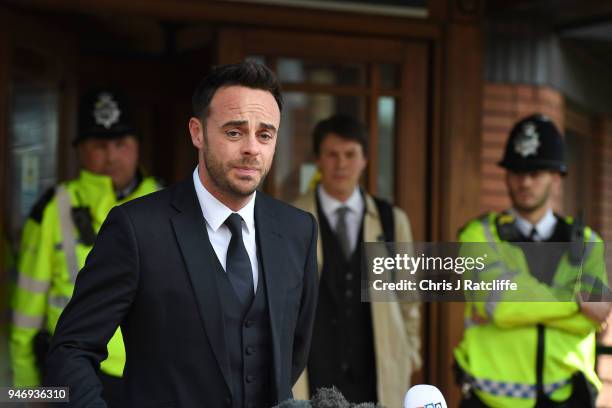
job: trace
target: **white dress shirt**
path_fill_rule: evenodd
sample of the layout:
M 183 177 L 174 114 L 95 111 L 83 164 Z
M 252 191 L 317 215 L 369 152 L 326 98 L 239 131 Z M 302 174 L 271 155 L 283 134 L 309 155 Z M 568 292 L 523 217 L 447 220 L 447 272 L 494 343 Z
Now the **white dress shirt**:
M 228 248 L 232 235 L 230 230 L 224 223 L 228 216 L 234 212 L 210 193 L 203 185 L 199 177 L 198 168 L 197 166 L 193 173 L 193 180 L 199 204 L 206 222 L 206 226 L 209 239 L 218 259 L 224 270 L 226 270 L 226 261 Z M 242 227 L 242 233 L 243 241 L 251 263 L 253 276 L 254 294 L 256 291 L 258 280 L 258 265 L 254 213 L 254 209 L 256 192 L 254 192 L 249 202 L 237 212 L 243 218 Z
M 345 216 L 346 224 L 348 232 L 351 254 L 355 249 L 359 238 L 358 234 L 365 205 L 363 198 L 357 186 L 346 202 L 342 202 L 329 195 L 325 190 L 322 185 L 319 185 L 317 191 L 321 208 L 328 221 L 332 230 L 336 231 L 338 219 L 337 209 L 342 206 L 346 206 L 349 210 Z
M 548 209 L 545 215 L 534 225 L 524 218 L 515 210 L 511 208 L 510 213 L 516 218 L 516 226 L 524 237 L 529 237 L 533 228 L 536 230 L 534 238 L 534 241 L 545 241 L 551 238 L 556 227 L 557 219 L 554 215 L 552 209 Z

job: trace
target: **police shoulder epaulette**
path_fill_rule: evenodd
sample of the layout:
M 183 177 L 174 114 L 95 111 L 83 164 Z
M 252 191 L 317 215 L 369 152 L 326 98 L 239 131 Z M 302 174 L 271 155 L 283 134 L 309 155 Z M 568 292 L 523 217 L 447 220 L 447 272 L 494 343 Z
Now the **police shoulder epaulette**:
M 575 222 L 574 217 L 573 217 L 569 215 L 564 216 L 556 213 L 554 213 L 555 217 L 560 221 L 563 222 L 568 225 L 571 225 Z
M 588 231 L 589 233 L 588 238 L 593 232 L 589 227 L 584 224 L 584 220 L 581 216 L 575 217 L 569 216 L 562 216 L 555 213 L 555 217 L 557 218 L 559 224 L 557 228 L 561 229 L 561 234 L 564 240 L 571 242 L 582 242 L 584 239 Z
M 557 221 L 557 225 L 555 227 L 555 234 L 557 239 L 563 242 L 571 242 L 574 235 L 578 233 L 576 229 L 577 225 L 575 225 L 573 218 L 568 216 L 562 216 L 555 213 L 555 217 Z
M 53 198 L 55 194 L 55 187 L 51 187 L 46 190 L 44 194 L 39 198 L 32 208 L 30 212 L 29 217 L 30 218 L 38 223 L 42 221 L 43 214 L 46 207 Z
M 498 225 L 502 225 L 513 224 L 515 220 L 515 218 L 512 214 L 505 212 L 501 212 L 503 213 L 498 214 L 496 218 L 496 221 Z
M 495 219 L 495 225 L 498 235 L 501 240 L 511 242 L 520 241 L 521 237 L 520 233 L 516 227 L 515 223 L 516 219 L 514 215 L 508 212 L 502 212 L 497 215 Z

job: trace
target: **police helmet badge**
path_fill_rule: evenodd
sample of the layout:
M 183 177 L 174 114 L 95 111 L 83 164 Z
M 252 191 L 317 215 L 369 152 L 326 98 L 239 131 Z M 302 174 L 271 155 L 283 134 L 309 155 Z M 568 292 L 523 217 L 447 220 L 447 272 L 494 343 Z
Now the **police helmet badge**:
M 526 122 L 522 127 L 521 132 L 517 136 L 514 142 L 514 151 L 524 158 L 531 155 L 536 155 L 537 151 L 540 146 L 540 136 L 537 130 L 536 125 L 532 122 Z
M 108 129 L 119 121 L 119 119 L 121 112 L 116 101 L 115 101 L 110 93 L 103 92 L 99 94 L 98 99 L 94 105 L 94 110 L 93 114 L 95 119 L 96 124 L 100 125 Z

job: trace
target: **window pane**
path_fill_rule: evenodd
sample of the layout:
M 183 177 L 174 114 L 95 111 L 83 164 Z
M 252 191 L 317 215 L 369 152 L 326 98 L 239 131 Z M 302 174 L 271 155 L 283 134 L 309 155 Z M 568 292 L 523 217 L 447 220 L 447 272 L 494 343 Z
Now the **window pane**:
M 380 97 L 378 101 L 378 123 L 377 144 L 378 152 L 377 157 L 378 161 L 377 184 L 377 195 L 392 202 L 394 197 L 394 160 L 395 128 L 396 102 L 394 98 L 388 97 Z
M 277 71 L 280 81 L 286 83 L 307 83 L 333 85 L 341 85 L 364 86 L 367 84 L 365 69 L 365 64 L 335 63 L 306 61 L 299 59 L 279 58 L 277 62 Z
M 379 66 L 380 84 L 383 89 L 394 89 L 400 87 L 399 70 L 399 66 L 394 64 L 380 64 Z
M 11 168 L 10 199 L 9 206 L 11 225 L 11 235 L 15 236 L 33 205 L 46 189 L 56 183 L 56 164 L 59 108 L 58 103 L 58 91 L 52 88 L 32 86 L 27 84 L 15 83 L 12 101 L 11 122 L 11 145 L 10 158 Z

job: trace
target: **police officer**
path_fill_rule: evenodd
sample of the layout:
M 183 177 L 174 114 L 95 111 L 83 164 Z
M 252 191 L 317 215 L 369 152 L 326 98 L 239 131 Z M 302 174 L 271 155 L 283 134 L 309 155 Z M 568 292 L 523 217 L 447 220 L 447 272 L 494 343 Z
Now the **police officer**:
M 10 330 L 10 351 L 14 385 L 18 387 L 39 386 L 41 380 L 49 334 L 53 333 L 60 314 L 72 296 L 76 277 L 93 245 L 97 233 L 106 216 L 113 206 L 157 190 L 161 187 L 155 179 L 143 175 L 138 166 L 139 154 L 139 143 L 129 103 L 114 90 L 96 90 L 85 94 L 81 100 L 78 137 L 74 142 L 82 170 L 78 178 L 62 183 L 46 192 L 33 208 L 24 226 L 19 259 L 17 283 L 12 300 L 12 324 Z M 121 334 L 118 329 L 108 344 L 108 357 L 101 365 L 100 377 L 105 387 L 105 396 L 110 406 L 115 405 L 120 393 L 120 378 L 123 372 L 125 355 Z
M 465 394 L 460 407 L 594 407 L 595 396 L 601 384 L 595 372 L 595 348 L 596 332 L 608 316 L 610 305 L 604 302 L 584 302 L 578 294 L 576 301 L 527 303 L 504 301 L 504 293 L 489 296 L 482 302 L 466 303 L 464 337 L 455 351 L 460 383 Z M 562 136 L 549 118 L 537 113 L 520 121 L 512 129 L 500 166 L 506 169 L 506 184 L 513 208 L 501 213 L 491 212 L 469 222 L 458 234 L 461 242 L 490 242 L 492 248 L 511 247 L 518 251 L 512 257 L 520 273 L 541 289 L 538 293 L 552 292 L 561 286 L 561 279 L 579 269 L 575 264 L 581 264 L 582 275 L 574 277 L 581 281 L 583 291 L 601 293 L 607 286 L 603 257 L 603 246 L 594 244 L 601 241 L 596 233 L 577 220 L 555 214 L 552 209 L 552 192 L 560 183 L 567 170 Z M 581 250 L 576 260 L 570 245 L 564 245 L 560 253 L 542 253 L 537 244 L 523 245 L 510 242 L 576 242 Z

